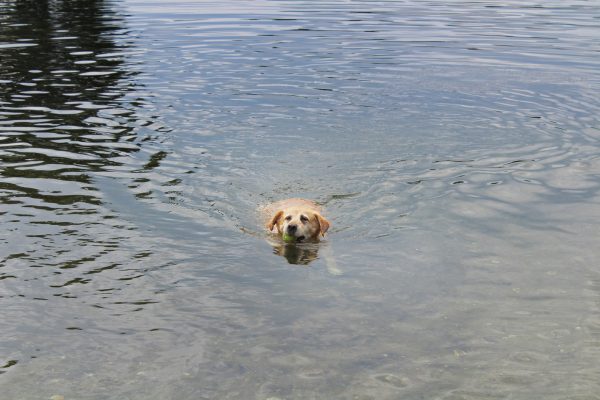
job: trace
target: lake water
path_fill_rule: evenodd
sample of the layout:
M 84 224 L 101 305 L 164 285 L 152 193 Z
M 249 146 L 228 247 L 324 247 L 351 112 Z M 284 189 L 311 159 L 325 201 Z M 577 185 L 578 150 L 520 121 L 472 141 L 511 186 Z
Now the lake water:
M 0 6 L 0 391 L 5 399 L 165 399 L 600 399 L 600 4 L 596 1 L 243 1 L 57 1 L 4 1 Z M 256 210 L 262 204 L 288 197 L 308 197 L 321 203 L 333 227 L 321 243 L 283 248 L 269 244 Z

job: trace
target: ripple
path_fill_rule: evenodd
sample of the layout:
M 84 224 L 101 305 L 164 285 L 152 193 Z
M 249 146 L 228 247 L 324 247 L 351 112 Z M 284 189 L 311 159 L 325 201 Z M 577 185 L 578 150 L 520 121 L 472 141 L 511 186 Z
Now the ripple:
M 13 48 L 33 47 L 37 46 L 37 44 L 35 43 L 15 43 L 1 44 L 0 42 L 0 49 Z
M 28 148 L 26 149 L 10 149 L 11 152 L 19 153 L 34 154 L 38 154 L 54 158 L 61 158 L 75 160 L 80 160 L 84 161 L 88 160 L 96 160 L 96 157 L 91 156 L 79 153 L 73 153 L 62 151 L 52 150 L 48 149 L 32 148 Z

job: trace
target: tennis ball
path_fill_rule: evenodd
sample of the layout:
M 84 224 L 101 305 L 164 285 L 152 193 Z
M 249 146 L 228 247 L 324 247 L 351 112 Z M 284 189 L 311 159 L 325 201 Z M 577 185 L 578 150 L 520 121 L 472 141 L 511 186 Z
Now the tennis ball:
M 285 242 L 290 243 L 295 241 L 295 237 L 286 233 L 284 233 L 282 237 L 284 241 Z

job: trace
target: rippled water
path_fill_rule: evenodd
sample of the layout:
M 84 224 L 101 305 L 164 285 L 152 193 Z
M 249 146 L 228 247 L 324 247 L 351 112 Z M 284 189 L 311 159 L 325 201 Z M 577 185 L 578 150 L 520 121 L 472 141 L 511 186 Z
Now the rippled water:
M 3 398 L 130 399 L 597 399 L 600 392 L 600 131 L 600 9 L 595 1 L 308 1 L 58 1 L 7 1 L 0 3 L 0 321 L 0 385 Z M 333 226 L 325 242 L 280 250 L 267 242 L 256 209 L 269 201 L 298 196 L 321 202 Z

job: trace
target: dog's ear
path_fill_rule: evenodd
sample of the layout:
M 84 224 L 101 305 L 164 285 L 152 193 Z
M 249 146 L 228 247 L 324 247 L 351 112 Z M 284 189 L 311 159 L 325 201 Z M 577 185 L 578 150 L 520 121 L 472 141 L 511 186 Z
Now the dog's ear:
M 320 235 L 324 237 L 330 226 L 330 222 L 319 214 L 315 214 L 315 216 L 320 228 Z
M 277 212 L 267 224 L 266 226 L 270 232 L 271 232 L 276 225 L 283 215 L 283 210 L 282 212 L 281 210 Z M 279 227 L 278 230 L 279 232 Z

